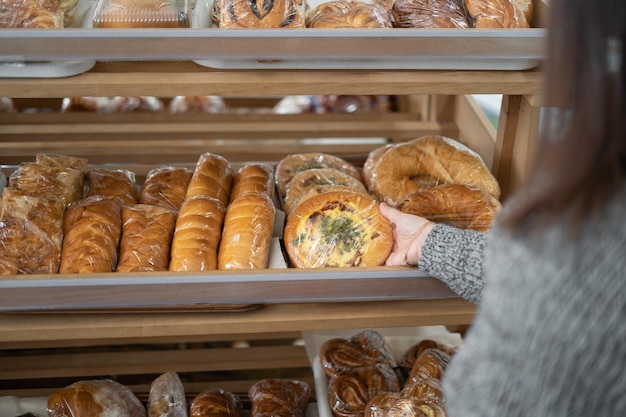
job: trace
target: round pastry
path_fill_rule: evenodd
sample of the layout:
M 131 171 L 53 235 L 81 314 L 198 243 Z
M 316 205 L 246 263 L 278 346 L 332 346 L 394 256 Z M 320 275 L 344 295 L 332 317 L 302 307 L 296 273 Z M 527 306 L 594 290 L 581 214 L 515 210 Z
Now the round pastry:
M 436 341 L 429 339 L 424 339 L 410 347 L 404 354 L 399 362 L 399 365 L 404 375 L 408 376 L 412 369 L 416 360 L 425 350 L 430 348 L 442 350 L 451 355 L 455 352 L 454 348 L 440 344 Z
M 241 401 L 238 396 L 229 391 L 217 388 L 210 388 L 198 394 L 191 402 L 189 413 L 189 417 L 243 417 L 243 406 Z
M 417 379 L 428 379 L 430 378 L 441 379 L 451 359 L 451 355 L 442 350 L 434 348 L 427 348 L 417 358 L 412 369 L 408 380 Z
M 420 399 L 426 401 L 443 402 L 441 379 L 435 378 L 415 378 L 407 380 L 403 388 L 402 393 L 405 396 Z
M 336 185 L 346 187 L 345 189 L 357 191 L 367 191 L 363 183 L 358 179 L 346 173 L 335 168 L 322 168 L 303 171 L 295 175 L 287 185 L 284 201 L 285 212 L 290 213 L 293 208 L 307 192 L 315 188 L 319 191 L 321 186 Z
M 78 381 L 62 389 L 55 392 L 48 397 L 48 417 L 85 416 L 97 416 L 114 415 L 118 417 L 146 417 L 146 410 L 142 403 L 129 388 L 115 381 L 108 379 L 101 380 L 90 380 Z
M 335 417 L 352 417 L 363 416 L 365 408 L 372 398 L 386 392 L 398 392 L 400 389 L 400 384 L 398 378 L 393 369 L 386 365 L 382 364 L 378 364 L 368 367 L 363 367 L 341 372 L 332 376 L 328 383 L 328 388 L 329 404 Z
M 397 366 L 396 360 L 385 340 L 377 331 L 371 330 L 365 330 L 349 338 L 336 338 L 330 339 L 323 343 L 319 351 L 320 364 L 325 374 L 330 377 L 343 371 L 364 367 L 369 367 L 378 363 L 385 364 L 392 368 Z
M 392 7 L 392 12 L 394 26 L 400 28 L 471 28 L 470 23 L 467 18 L 462 7 L 457 4 L 455 0 L 396 0 Z
M 393 242 L 391 226 L 388 220 L 380 213 L 378 203 L 375 199 L 355 192 L 339 191 L 319 194 L 299 203 L 288 216 L 284 231 L 284 243 L 292 264 L 300 268 L 363 266 L 378 266 L 383 265 L 392 248 Z
M 423 417 L 446 417 L 447 414 L 443 406 L 437 402 L 404 396 L 399 399 L 389 408 L 387 416 L 400 416 Z
M 402 396 L 399 392 L 385 392 L 373 397 L 366 405 L 364 410 L 363 417 L 387 417 L 389 411 Z
M 296 174 L 306 170 L 324 168 L 334 168 L 344 172 L 352 176 L 357 179 L 361 180 L 361 175 L 357 168 L 341 158 L 333 155 L 322 153 L 301 153 L 287 156 L 277 163 L 275 175 L 276 181 L 281 198 L 285 198 L 287 185 Z
M 337 0 L 324 3 L 319 5 L 307 14 L 306 27 L 311 28 L 392 28 L 392 24 L 390 16 L 380 5 L 372 3 L 366 3 L 349 0 Z
M 305 28 L 305 15 L 306 3 L 302 0 L 269 0 L 262 2 L 243 0 L 217 0 L 213 3 L 218 3 L 214 8 L 211 14 L 218 14 L 217 20 L 220 28 Z

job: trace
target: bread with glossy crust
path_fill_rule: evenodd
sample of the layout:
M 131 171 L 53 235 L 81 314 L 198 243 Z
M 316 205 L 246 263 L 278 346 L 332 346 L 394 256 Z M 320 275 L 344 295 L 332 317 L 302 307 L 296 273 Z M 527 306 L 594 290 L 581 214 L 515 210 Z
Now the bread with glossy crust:
M 277 378 L 266 378 L 258 381 L 252 385 L 248 391 L 248 395 L 251 405 L 250 417 L 304 417 L 307 405 L 310 399 L 311 393 L 311 388 L 306 382 L 297 380 Z
M 275 206 L 268 196 L 259 194 L 249 194 L 242 195 L 231 202 L 226 211 L 221 239 L 218 254 L 218 263 L 217 268 L 221 270 L 226 269 L 248 270 L 253 269 L 263 269 L 267 268 L 269 251 L 275 216 Z
M 248 194 L 257 194 L 264 195 L 272 199 L 274 196 L 274 178 L 273 169 L 270 165 L 264 164 L 247 164 L 238 169 L 234 177 L 230 198 L 231 202 L 243 195 Z
M 243 405 L 239 397 L 233 393 L 219 388 L 210 388 L 201 392 L 193 398 L 190 407 L 189 417 L 243 417 Z
M 366 3 L 358 1 L 348 0 L 336 0 L 320 4 L 307 13 L 306 24 L 307 28 L 392 28 L 392 22 L 390 16 L 387 12 L 381 5 L 374 3 Z
M 302 0 L 216 0 L 217 4 L 212 12 L 218 22 L 220 28 L 226 29 L 233 28 L 305 28 L 305 17 L 306 3 Z
M 142 403 L 129 388 L 113 380 L 105 379 L 101 380 L 84 380 L 76 382 L 51 394 L 48 399 L 48 417 L 81 416 L 104 416 L 127 417 L 146 417 L 146 410 Z
M 112 169 L 99 167 L 91 169 L 87 172 L 86 179 L 89 196 L 95 195 L 114 196 L 121 198 L 125 204 L 130 205 L 137 204 L 138 200 L 138 193 L 136 181 L 136 176 L 134 172 L 126 169 Z
M 394 26 L 400 28 L 442 28 L 465 29 L 471 27 L 470 23 L 464 10 L 455 0 L 396 0 L 393 4 L 391 13 L 393 18 Z
M 529 28 L 530 26 L 525 14 L 525 10 L 517 4 L 517 0 L 464 0 L 465 9 L 473 20 L 473 27 L 478 28 Z
M 284 230 L 284 242 L 291 262 L 295 267 L 303 268 L 366 266 L 376 266 L 383 265 L 392 248 L 393 242 L 392 232 L 390 223 L 380 212 L 377 202 L 374 198 L 350 191 L 335 191 L 316 195 L 303 201 L 295 207 L 288 217 Z
M 191 169 L 185 167 L 163 166 L 154 169 L 147 173 L 139 198 L 139 203 L 155 205 L 178 211 L 185 198 L 187 187 L 193 174 Z
M 221 202 L 224 207 L 227 207 L 232 186 L 233 180 L 233 175 L 231 165 L 223 156 L 208 152 L 201 155 L 197 162 L 191 179 L 187 187 L 185 199 L 191 199 L 198 196 L 214 198 Z

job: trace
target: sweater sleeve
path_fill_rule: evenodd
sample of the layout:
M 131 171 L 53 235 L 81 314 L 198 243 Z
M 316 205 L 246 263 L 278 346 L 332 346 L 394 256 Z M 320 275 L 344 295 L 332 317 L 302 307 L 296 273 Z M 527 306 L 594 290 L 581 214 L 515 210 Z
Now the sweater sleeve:
M 480 303 L 484 283 L 483 278 L 483 255 L 485 243 L 485 234 L 469 230 L 463 230 L 438 223 L 429 234 L 422 249 L 419 266 L 422 270 L 446 283 L 456 294 L 473 303 Z

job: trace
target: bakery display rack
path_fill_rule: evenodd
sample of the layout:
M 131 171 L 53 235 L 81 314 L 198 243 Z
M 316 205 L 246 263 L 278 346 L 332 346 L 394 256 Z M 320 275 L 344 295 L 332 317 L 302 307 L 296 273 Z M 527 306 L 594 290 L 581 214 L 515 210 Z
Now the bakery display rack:
M 322 151 L 336 154 L 358 164 L 380 143 L 363 138 L 397 142 L 432 132 L 454 137 L 478 152 L 496 175 L 505 199 L 521 183 L 534 150 L 541 106 L 542 78 L 541 68 L 506 69 L 308 68 L 212 68 L 195 63 L 191 48 L 178 50 L 187 56 L 159 56 L 158 48 L 151 46 L 145 60 L 133 46 L 135 41 L 120 37 L 99 43 L 73 38 L 70 33 L 35 41 L 32 33 L 0 35 L 25 39 L 21 51 L 28 54 L 28 46 L 57 51 L 95 51 L 116 46 L 120 52 L 109 60 L 98 60 L 91 69 L 71 77 L 0 77 L 0 95 L 35 102 L 74 96 L 140 96 L 215 95 L 241 100 L 303 94 L 387 94 L 399 97 L 398 112 L 386 114 L 221 115 L 65 114 L 0 114 L 0 163 L 7 171 L 20 162 L 32 159 L 36 152 L 79 154 L 94 163 L 133 166 L 141 172 L 161 163 L 193 163 L 201 152 L 212 151 L 234 161 L 276 161 L 287 153 Z M 242 393 L 258 375 L 290 375 L 312 382 L 311 368 L 304 347 L 298 342 L 303 331 L 373 327 L 384 328 L 437 325 L 463 329 L 472 324 L 475 306 L 453 295 L 446 286 L 414 269 L 380 267 L 348 270 L 269 270 L 246 274 L 138 274 L 93 276 L 30 276 L 0 277 L 0 395 L 39 396 L 77 379 L 113 376 L 124 379 L 137 392 L 145 394 L 150 385 L 139 377 L 174 369 L 188 377 L 186 385 L 190 393 L 211 384 Z M 471 96 L 477 94 L 502 94 L 502 105 L 497 127 L 492 126 Z M 161 45 L 160 37 L 142 40 L 136 45 Z M 0 55 L 17 52 L 5 42 L 0 42 Z M 327 136 L 342 140 L 324 141 Z

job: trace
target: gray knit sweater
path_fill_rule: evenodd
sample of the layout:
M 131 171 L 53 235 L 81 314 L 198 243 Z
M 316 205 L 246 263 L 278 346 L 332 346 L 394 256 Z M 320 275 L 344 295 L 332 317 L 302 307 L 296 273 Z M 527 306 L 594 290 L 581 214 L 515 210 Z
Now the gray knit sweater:
M 444 396 L 449 417 L 626 417 L 626 196 L 622 196 L 607 207 L 603 213 L 588 220 L 578 237 L 572 237 L 562 225 L 555 225 L 539 234 L 529 234 L 523 238 L 513 237 L 495 225 L 487 235 L 437 225 L 429 235 L 422 250 L 420 268 L 441 279 L 462 297 L 479 304 L 475 319 L 460 349 L 446 372 L 444 380 Z

